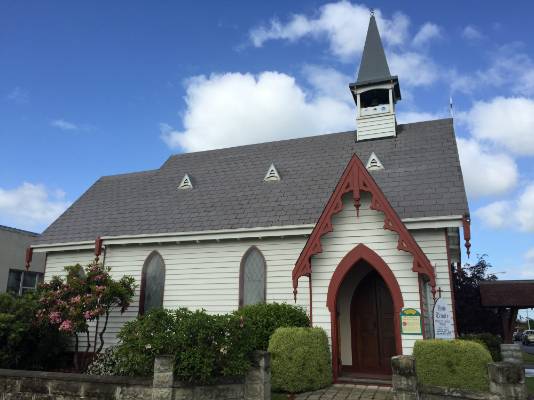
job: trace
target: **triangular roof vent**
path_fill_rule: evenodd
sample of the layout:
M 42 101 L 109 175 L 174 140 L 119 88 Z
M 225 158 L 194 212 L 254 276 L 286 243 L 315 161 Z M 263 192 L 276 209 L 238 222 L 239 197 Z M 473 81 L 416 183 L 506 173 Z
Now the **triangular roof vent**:
M 282 179 L 281 178 L 276 168 L 272 162 L 264 178 L 264 181 L 270 182 L 271 181 L 279 181 Z
M 183 178 L 178 187 L 180 189 L 192 189 L 193 187 L 192 182 L 188 175 L 189 174 L 185 174 Z
M 376 170 L 380 170 L 384 169 L 384 167 L 382 163 L 379 159 L 374 152 L 372 152 L 366 165 L 366 169 L 370 171 Z

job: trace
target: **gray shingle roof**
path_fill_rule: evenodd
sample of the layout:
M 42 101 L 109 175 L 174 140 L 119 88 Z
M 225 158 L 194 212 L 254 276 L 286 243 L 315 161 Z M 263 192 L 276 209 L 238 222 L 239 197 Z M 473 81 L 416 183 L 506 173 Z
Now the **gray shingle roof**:
M 380 36 L 374 15 L 372 15 L 369 24 L 365 43 L 356 83 L 359 84 L 367 82 L 387 80 L 391 79 L 391 75 Z
M 401 218 L 460 215 L 468 212 L 468 208 L 453 128 L 452 120 L 447 119 L 410 124 L 399 125 L 397 137 L 355 143 L 355 131 L 338 133 L 216 150 L 173 155 L 157 170 L 113 176 L 102 177 L 41 235 L 38 244 L 62 243 L 94 239 L 101 236 L 171 233 L 225 229 L 311 224 L 316 222 L 352 154 L 356 153 L 365 164 L 371 153 L 375 152 L 385 166 L 384 170 L 371 173 Z M 263 178 L 271 163 L 275 164 L 282 178 L 279 182 L 264 182 Z M 178 186 L 185 173 L 189 174 L 194 186 L 193 190 L 177 190 Z

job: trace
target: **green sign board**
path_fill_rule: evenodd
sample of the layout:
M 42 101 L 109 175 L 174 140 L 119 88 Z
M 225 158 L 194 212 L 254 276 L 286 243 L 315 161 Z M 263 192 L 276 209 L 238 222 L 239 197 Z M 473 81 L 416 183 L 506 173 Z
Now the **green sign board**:
M 401 333 L 405 335 L 422 335 L 422 328 L 421 315 L 420 311 L 414 308 L 402 308 L 400 315 Z

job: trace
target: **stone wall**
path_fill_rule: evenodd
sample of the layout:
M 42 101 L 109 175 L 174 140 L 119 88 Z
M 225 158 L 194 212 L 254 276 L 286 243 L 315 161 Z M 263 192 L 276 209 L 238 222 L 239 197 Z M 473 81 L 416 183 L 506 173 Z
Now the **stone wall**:
M 397 356 L 392 358 L 392 369 L 393 373 L 392 380 L 394 399 L 399 400 L 513 400 L 527 400 L 527 393 L 524 369 L 522 363 L 517 361 L 517 350 L 507 347 L 506 361 L 489 363 L 488 372 L 490 383 L 489 393 L 454 389 L 449 388 L 421 386 L 417 381 L 415 356 Z
M 270 358 L 268 353 L 262 352 L 255 352 L 252 367 L 247 375 L 243 378 L 207 386 L 190 386 L 174 380 L 173 371 L 174 367 L 172 357 L 158 357 L 155 362 L 153 378 L 94 376 L 79 374 L 26 371 L 0 369 L 0 400 L 51 400 L 55 399 L 70 400 L 86 399 L 91 400 L 182 400 L 197 399 L 208 400 L 212 399 L 229 400 L 270 400 Z

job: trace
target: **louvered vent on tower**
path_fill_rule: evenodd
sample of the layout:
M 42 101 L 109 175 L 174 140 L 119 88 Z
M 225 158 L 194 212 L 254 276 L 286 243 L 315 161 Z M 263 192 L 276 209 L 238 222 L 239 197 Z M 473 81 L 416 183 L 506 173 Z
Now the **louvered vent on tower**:
M 181 182 L 178 187 L 180 189 L 192 189 L 193 187 L 191 180 L 188 175 L 189 174 L 185 174 Z
M 373 151 L 366 165 L 366 167 L 369 171 L 376 170 L 380 170 L 384 169 L 384 166 L 374 152 Z
M 271 181 L 279 181 L 282 179 L 281 178 L 274 164 L 271 164 L 264 178 L 264 181 L 270 182 Z

